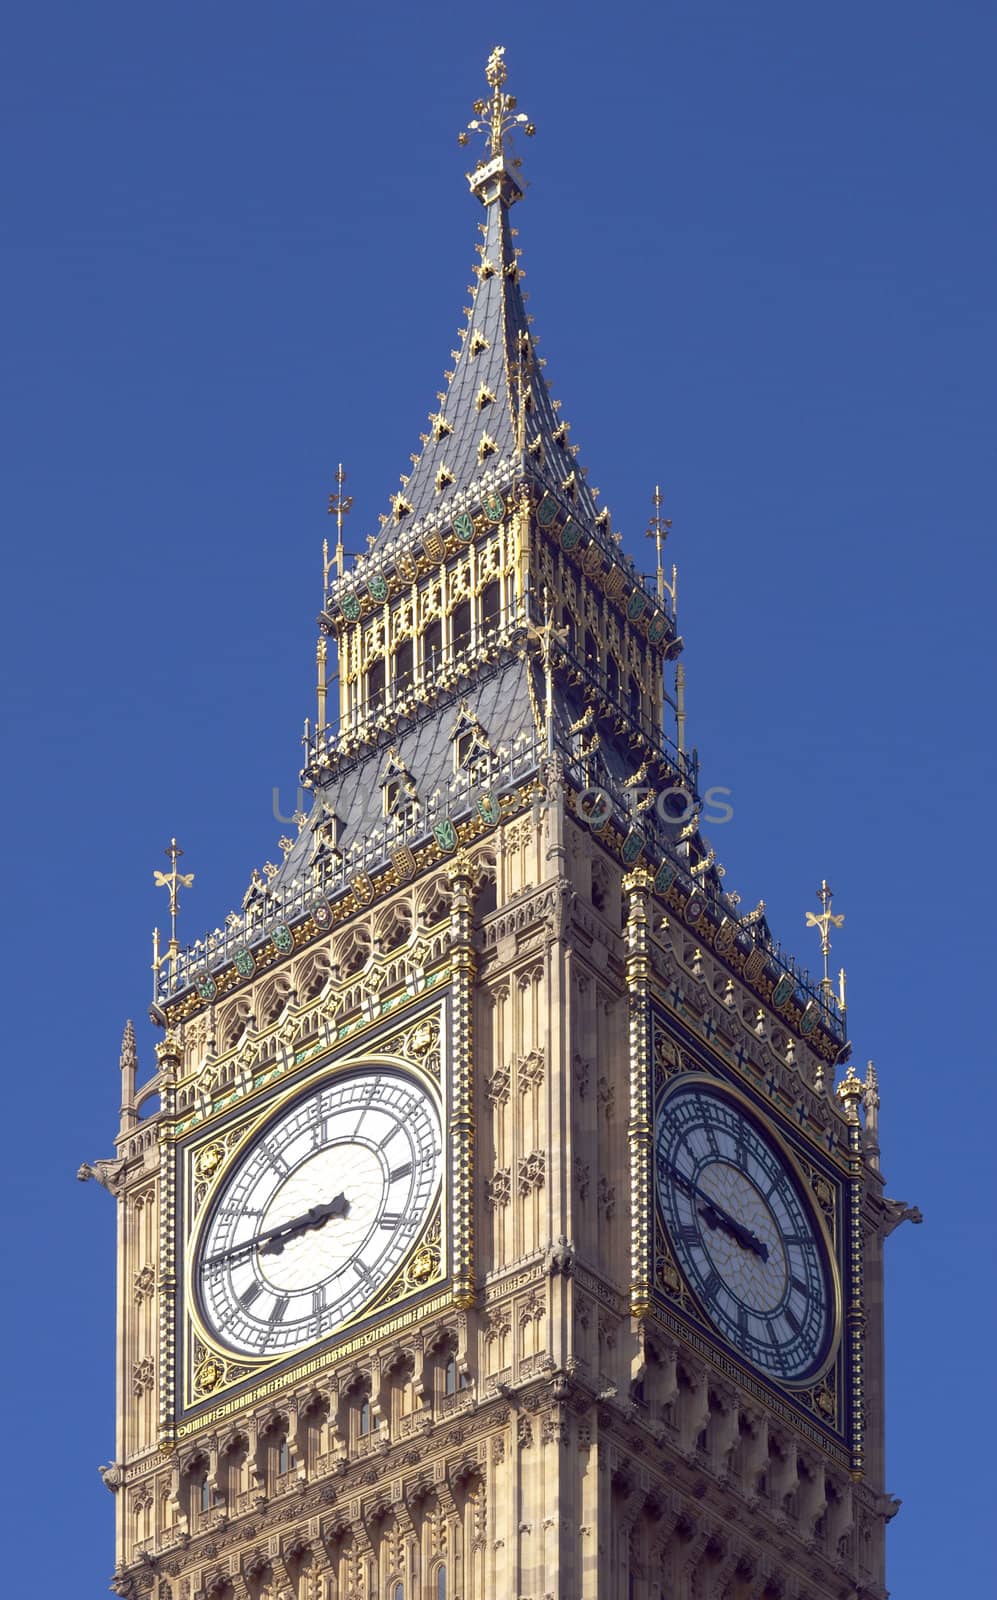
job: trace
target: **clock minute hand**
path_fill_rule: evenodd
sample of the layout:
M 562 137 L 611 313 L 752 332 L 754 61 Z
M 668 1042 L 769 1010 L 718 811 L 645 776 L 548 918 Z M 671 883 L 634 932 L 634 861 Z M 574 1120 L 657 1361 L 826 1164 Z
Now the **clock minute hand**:
M 281 1223 L 210 1258 L 207 1266 L 260 1249 L 261 1254 L 280 1254 L 285 1241 L 297 1233 L 320 1225 L 329 1218 L 348 1215 L 349 1203 L 342 1193 L 329 1202 L 311 1207 L 308 1212 L 288 1222 Z

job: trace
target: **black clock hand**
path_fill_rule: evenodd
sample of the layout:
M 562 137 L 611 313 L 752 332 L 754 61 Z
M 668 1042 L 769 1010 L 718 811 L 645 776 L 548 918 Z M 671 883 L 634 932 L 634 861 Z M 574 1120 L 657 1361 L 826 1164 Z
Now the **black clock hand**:
M 261 1254 L 280 1254 L 288 1240 L 307 1230 L 320 1226 L 330 1218 L 347 1216 L 350 1204 L 341 1192 L 332 1201 L 314 1206 L 301 1216 L 266 1230 L 252 1238 L 241 1243 L 208 1259 L 207 1266 L 259 1249 Z
M 745 1226 L 732 1216 L 716 1201 L 671 1164 L 662 1163 L 675 1181 L 690 1195 L 704 1202 L 699 1210 L 708 1226 L 727 1232 L 741 1247 L 753 1251 L 762 1261 L 767 1261 L 769 1253 L 767 1245 Z

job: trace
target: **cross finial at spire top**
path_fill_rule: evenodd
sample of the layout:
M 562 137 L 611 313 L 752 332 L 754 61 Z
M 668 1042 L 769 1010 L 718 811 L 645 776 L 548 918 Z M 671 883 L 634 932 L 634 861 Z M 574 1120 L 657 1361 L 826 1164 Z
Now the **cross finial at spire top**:
M 517 98 L 503 91 L 507 75 L 504 46 L 495 46 L 486 64 L 486 77 L 491 93 L 489 98 L 476 100 L 473 106 L 475 115 L 458 137 L 461 146 L 470 143 L 470 134 L 482 134 L 487 142 L 487 157 L 479 161 L 474 173 L 468 175 L 471 186 L 486 205 L 496 198 L 501 198 L 509 205 L 522 196 L 522 188 L 513 174 L 519 170 L 522 162 L 511 154 L 511 138 L 515 129 L 520 129 L 530 138 L 537 131 L 524 112 L 517 111 Z

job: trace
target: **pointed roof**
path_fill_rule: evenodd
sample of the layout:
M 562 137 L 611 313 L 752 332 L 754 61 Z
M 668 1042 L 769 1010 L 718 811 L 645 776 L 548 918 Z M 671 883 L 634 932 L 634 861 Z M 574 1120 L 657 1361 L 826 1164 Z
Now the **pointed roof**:
M 608 528 L 608 513 L 599 511 L 557 402 L 550 394 L 524 302 L 520 254 L 509 210 L 524 194 L 518 174 L 520 163 L 511 150 L 511 136 L 517 128 L 531 135 L 534 130 L 505 89 L 506 70 L 501 47 L 492 52 L 486 71 L 491 98 L 476 102 L 470 133 L 487 137 L 487 155 L 468 176 L 470 188 L 485 209 L 469 301 L 445 380 L 409 472 L 403 476 L 378 535 L 356 565 L 366 579 L 389 567 L 395 554 L 411 548 L 431 531 L 448 528 L 455 515 L 480 508 L 487 495 L 527 479 L 541 492 L 551 490 L 608 553 L 621 558 Z M 358 574 L 356 570 L 341 582 L 351 588 Z

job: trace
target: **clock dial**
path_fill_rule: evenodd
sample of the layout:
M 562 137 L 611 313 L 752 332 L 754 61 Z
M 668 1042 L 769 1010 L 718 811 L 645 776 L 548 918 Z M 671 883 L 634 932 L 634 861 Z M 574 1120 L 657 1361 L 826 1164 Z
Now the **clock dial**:
M 700 1081 L 679 1082 L 665 1098 L 657 1119 L 655 1137 L 656 1187 L 660 1208 L 675 1257 L 702 1307 L 716 1328 L 752 1365 L 774 1378 L 796 1383 L 814 1375 L 826 1362 L 834 1334 L 835 1310 L 833 1270 L 819 1224 L 786 1157 L 734 1097 Z
M 238 1354 L 259 1356 L 286 1352 L 324 1337 L 358 1314 L 400 1264 L 416 1238 L 439 1190 L 441 1175 L 441 1122 L 434 1100 L 412 1078 L 386 1070 L 369 1069 L 339 1074 L 297 1101 L 260 1131 L 221 1185 L 198 1247 L 195 1276 L 200 1308 L 208 1328 L 220 1343 Z

